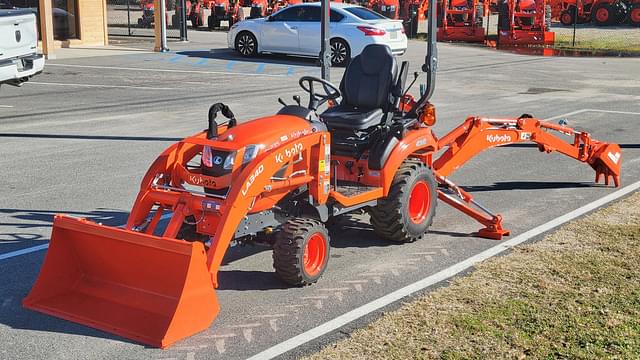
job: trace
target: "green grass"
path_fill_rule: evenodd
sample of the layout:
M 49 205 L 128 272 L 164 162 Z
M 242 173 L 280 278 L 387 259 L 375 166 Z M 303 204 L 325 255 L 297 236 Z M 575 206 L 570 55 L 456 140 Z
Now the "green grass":
M 598 51 L 606 51 L 630 53 L 640 53 L 640 35 L 633 41 L 625 37 L 613 38 L 601 37 L 603 38 L 584 38 L 584 36 L 578 35 L 574 46 L 573 41 L 572 36 L 557 36 L 554 47 L 558 49 L 572 49 Z
M 492 359 L 496 358 L 537 359 L 635 359 L 640 358 L 640 209 L 640 192 L 627 199 L 563 227 L 540 242 L 516 248 L 511 254 L 484 262 L 471 275 L 454 280 L 450 286 L 435 291 L 402 306 L 399 310 L 386 314 L 366 327 L 355 331 L 348 338 L 330 345 L 310 358 L 317 359 Z

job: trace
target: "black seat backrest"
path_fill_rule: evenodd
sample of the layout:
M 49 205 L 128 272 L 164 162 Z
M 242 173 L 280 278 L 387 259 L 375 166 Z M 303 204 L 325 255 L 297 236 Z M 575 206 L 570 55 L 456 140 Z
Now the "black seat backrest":
M 394 98 L 392 94 L 397 82 L 398 72 L 396 60 L 393 56 L 389 47 L 385 45 L 377 44 L 372 44 L 365 47 L 361 54 L 355 57 L 348 66 L 342 79 L 340 86 L 343 98 L 343 104 L 369 109 L 380 108 L 385 112 L 392 111 L 394 106 Z

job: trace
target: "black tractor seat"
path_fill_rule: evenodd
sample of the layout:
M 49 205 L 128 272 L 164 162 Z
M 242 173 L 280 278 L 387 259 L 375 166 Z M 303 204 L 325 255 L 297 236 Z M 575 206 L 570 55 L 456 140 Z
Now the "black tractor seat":
M 381 108 L 368 109 L 346 104 L 330 108 L 321 115 L 322 118 L 330 129 L 346 129 L 363 130 L 377 125 L 381 123 L 384 114 Z
M 339 105 L 331 107 L 319 116 L 332 134 L 332 154 L 343 155 L 358 158 L 368 150 L 379 138 L 376 133 L 377 129 L 386 124 L 393 115 L 396 101 L 401 95 L 403 85 L 398 80 L 398 67 L 389 47 L 378 44 L 368 45 L 348 66 L 340 83 L 340 88 L 342 95 L 342 100 Z
M 394 101 L 395 89 L 398 76 L 397 63 L 388 46 L 379 44 L 367 45 L 360 55 L 356 56 L 348 66 L 340 83 L 340 88 L 342 95 L 342 102 L 338 105 L 330 108 L 320 115 L 330 130 L 334 128 L 361 130 L 381 124 L 386 114 L 394 110 Z

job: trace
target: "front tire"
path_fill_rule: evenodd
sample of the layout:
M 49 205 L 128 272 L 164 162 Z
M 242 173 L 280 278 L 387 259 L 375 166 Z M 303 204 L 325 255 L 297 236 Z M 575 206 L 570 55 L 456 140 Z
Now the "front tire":
M 377 205 L 369 210 L 372 224 L 377 235 L 392 242 L 403 243 L 413 242 L 423 237 L 432 223 L 435 212 L 437 199 L 436 182 L 432 171 L 423 163 L 417 160 L 406 160 L 397 171 L 388 195 L 379 201 Z
M 567 10 L 562 11 L 561 15 L 560 16 L 560 21 L 564 26 L 568 26 L 573 25 L 575 16 L 575 7 L 572 7 Z
M 278 276 L 287 283 L 296 286 L 302 286 L 314 283 L 320 278 L 326 269 L 330 253 L 329 235 L 324 225 L 319 221 L 308 218 L 294 218 L 288 220 L 276 237 L 276 241 L 273 250 L 273 265 Z
M 351 58 L 350 48 L 347 42 L 341 39 L 333 39 L 330 41 L 331 57 L 331 62 L 332 66 L 346 66 Z
M 236 36 L 235 43 L 235 48 L 237 52 L 241 55 L 245 57 L 252 57 L 257 55 L 257 51 L 258 45 L 257 41 L 254 35 L 247 31 L 243 31 Z

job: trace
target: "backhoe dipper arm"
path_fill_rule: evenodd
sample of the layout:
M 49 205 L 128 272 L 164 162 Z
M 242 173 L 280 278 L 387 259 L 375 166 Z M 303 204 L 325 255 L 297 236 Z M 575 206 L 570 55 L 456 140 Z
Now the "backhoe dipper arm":
M 448 176 L 477 154 L 489 148 L 523 142 L 535 142 L 540 150 L 548 153 L 556 151 L 580 161 L 588 163 L 596 172 L 595 181 L 598 182 L 603 175 L 605 186 L 609 184 L 610 176 L 617 188 L 620 184 L 621 149 L 618 145 L 593 140 L 587 132 L 580 132 L 566 126 L 554 124 L 536 119 L 529 116 L 524 116 L 517 119 L 495 119 L 475 117 L 470 117 L 461 125 L 437 141 L 439 149 L 448 148 L 433 164 L 433 169 L 441 176 Z M 551 130 L 575 137 L 573 143 L 569 143 L 552 134 L 547 130 Z

